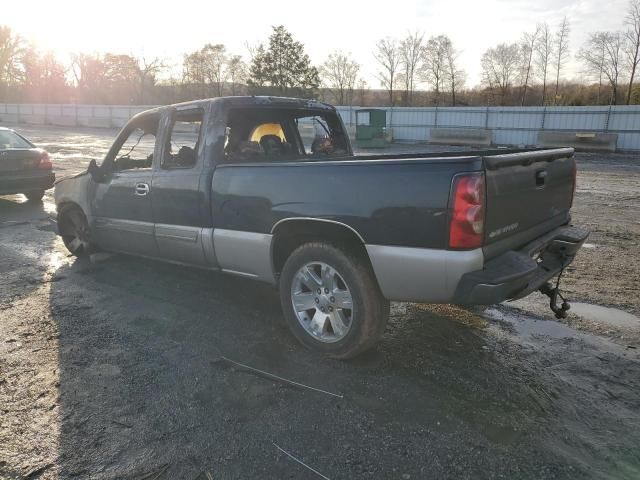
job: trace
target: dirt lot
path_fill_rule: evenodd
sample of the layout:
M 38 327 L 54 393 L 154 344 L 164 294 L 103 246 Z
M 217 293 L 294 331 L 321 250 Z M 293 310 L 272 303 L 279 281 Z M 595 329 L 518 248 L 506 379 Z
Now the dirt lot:
M 542 296 L 472 312 L 449 306 L 394 304 L 388 330 L 377 349 L 350 363 L 328 360 L 300 348 L 283 323 L 276 294 L 270 287 L 236 278 L 118 255 L 86 262 L 69 257 L 56 235 L 50 192 L 42 205 L 27 204 L 22 196 L 0 197 L 0 478 L 192 479 L 263 478 L 320 478 L 284 454 L 279 447 L 329 478 L 599 478 L 640 479 L 640 214 L 640 157 L 628 155 L 579 155 L 579 183 L 573 221 L 594 231 L 563 281 L 576 312 L 563 324 L 551 319 Z M 20 128 L 26 136 L 53 152 L 59 177 L 82 170 L 91 157 L 101 159 L 115 133 L 111 131 Z M 222 356 L 337 395 L 296 387 L 234 366 Z

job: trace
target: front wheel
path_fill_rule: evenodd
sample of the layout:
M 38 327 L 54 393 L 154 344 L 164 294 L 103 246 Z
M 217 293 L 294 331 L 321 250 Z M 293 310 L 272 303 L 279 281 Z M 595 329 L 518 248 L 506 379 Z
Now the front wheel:
M 363 254 L 357 251 L 343 250 L 326 243 L 307 243 L 296 249 L 286 261 L 280 277 L 280 297 L 286 321 L 295 336 L 303 345 L 332 357 L 344 359 L 353 357 L 372 347 L 384 332 L 389 313 L 389 302 L 382 296 L 371 268 Z
M 90 229 L 86 217 L 81 209 L 75 205 L 66 205 L 61 208 L 58 215 L 58 230 L 67 249 L 74 255 L 78 257 L 87 256 L 94 250 L 90 238 Z

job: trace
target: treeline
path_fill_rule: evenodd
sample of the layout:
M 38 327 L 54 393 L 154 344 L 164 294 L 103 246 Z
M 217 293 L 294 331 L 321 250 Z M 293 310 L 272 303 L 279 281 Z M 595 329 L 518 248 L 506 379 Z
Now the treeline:
M 224 44 L 206 44 L 201 49 L 185 54 L 180 65 L 169 65 L 161 59 L 109 53 L 99 54 L 77 53 L 66 63 L 60 62 L 53 53 L 39 51 L 6 26 L 0 26 L 0 102 L 118 104 L 164 104 L 223 95 L 282 95 L 316 98 L 340 105 L 385 106 L 490 105 L 574 105 L 640 103 L 640 87 L 636 84 L 640 59 L 640 0 L 630 0 L 624 19 L 624 29 L 619 31 L 590 33 L 586 43 L 572 53 L 570 46 L 570 23 L 566 17 L 554 28 L 545 23 L 537 25 L 515 42 L 500 44 L 486 50 L 480 60 L 482 75 L 481 85 L 468 87 L 466 71 L 460 61 L 460 51 L 447 35 L 426 36 L 422 31 L 410 32 L 402 39 L 386 37 L 378 41 L 373 50 L 379 85 L 369 85 L 362 76 L 360 64 L 344 51 L 333 51 L 321 65 L 313 65 L 304 48 L 283 26 L 274 27 L 267 43 L 248 47 L 248 61 L 237 52 L 229 52 Z M 581 64 L 580 81 L 565 80 L 568 60 L 573 57 Z

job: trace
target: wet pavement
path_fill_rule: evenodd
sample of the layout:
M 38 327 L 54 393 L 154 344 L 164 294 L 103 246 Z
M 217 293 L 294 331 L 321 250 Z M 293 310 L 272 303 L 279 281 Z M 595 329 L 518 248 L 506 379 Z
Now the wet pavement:
M 69 256 L 55 233 L 50 192 L 42 204 L 27 204 L 21 195 L 0 198 L 0 478 L 129 478 L 134 479 L 321 478 L 293 459 L 297 459 L 328 478 L 470 478 L 595 478 L 640 479 L 640 351 L 634 339 L 633 297 L 610 303 L 627 315 L 575 304 L 573 321 L 561 323 L 550 318 L 541 296 L 522 302 L 469 310 L 447 305 L 392 304 L 392 317 L 379 347 L 349 363 L 329 360 L 301 348 L 284 325 L 276 292 L 270 287 L 243 279 L 120 255 L 99 255 L 83 261 Z M 113 131 L 37 131 L 25 133 L 55 152 L 59 175 L 76 173 L 91 155 L 99 159 L 110 145 Z M 594 322 L 616 333 L 610 336 L 588 327 Z M 279 379 L 236 365 L 233 361 L 276 375 Z M 596 237 L 596 252 L 610 237 Z M 579 279 L 568 285 L 579 293 Z M 296 382 L 319 390 L 291 385 Z

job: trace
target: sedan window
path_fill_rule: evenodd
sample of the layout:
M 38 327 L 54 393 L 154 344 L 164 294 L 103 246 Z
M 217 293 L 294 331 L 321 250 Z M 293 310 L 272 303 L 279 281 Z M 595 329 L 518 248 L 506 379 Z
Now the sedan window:
M 12 131 L 8 130 L 0 130 L 0 150 L 9 149 L 28 149 L 34 147 L 30 143 L 19 135 Z

